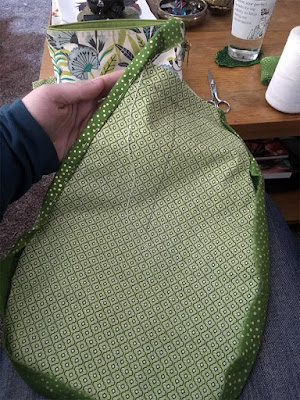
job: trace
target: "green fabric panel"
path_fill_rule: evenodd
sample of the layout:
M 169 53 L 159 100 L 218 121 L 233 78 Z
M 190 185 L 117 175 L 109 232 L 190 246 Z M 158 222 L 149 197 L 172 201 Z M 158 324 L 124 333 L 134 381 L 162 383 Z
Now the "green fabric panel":
M 50 77 L 38 80 L 33 82 L 32 85 L 33 89 L 37 89 L 36 88 L 41 86 L 45 84 L 54 84 L 56 83 L 56 79 L 53 75 L 52 77 Z
M 13 357 L 6 347 L 5 343 L 2 344 L 8 356 L 11 360 L 13 364 L 15 369 L 24 381 L 38 393 L 45 396 L 50 399 L 57 400 L 57 399 L 64 400 L 92 400 L 92 398 L 80 391 L 72 389 L 68 387 L 58 379 L 50 375 L 45 372 L 35 372 L 32 368 L 15 361 Z
M 58 379 L 44 372 L 38 372 L 27 366 L 21 363 L 16 361 L 14 356 L 11 351 L 9 346 L 7 346 L 7 341 L 5 333 L 5 325 L 4 327 L 2 345 L 6 353 L 13 363 L 15 369 L 25 382 L 27 382 L 35 391 L 52 399 L 57 399 L 57 394 L 61 400 L 67 400 L 71 399 L 76 400 L 90 400 L 91 398 L 82 393 L 68 387 Z M 0 261 L 0 315 L 5 316 L 6 305 L 11 285 L 11 281 L 20 257 L 22 253 L 22 249 L 17 253 L 10 252 L 5 259 Z
M 126 68 L 125 72 L 103 102 L 100 109 L 94 114 L 85 130 L 75 143 L 70 151 L 65 158 L 53 180 L 45 198 L 43 206 L 34 226 L 37 229 L 51 212 L 53 205 L 63 189 L 66 183 L 73 174 L 80 160 L 84 155 L 93 138 L 104 125 L 126 93 L 131 84 L 133 83 L 148 61 L 152 59 L 154 56 L 172 48 L 182 41 L 182 23 L 172 17 L 157 31 L 153 37 L 134 59 L 134 61 Z
M 244 62 L 232 59 L 228 54 L 228 46 L 225 46 L 222 50 L 218 51 L 215 58 L 215 62 L 220 66 L 228 67 L 232 68 L 235 67 L 245 67 L 253 65 L 259 63 L 263 55 L 262 51 L 260 51 L 260 52 L 257 59 L 252 61 Z
M 255 214 L 265 200 L 260 190 L 255 192 L 249 171 L 256 168 L 240 138 L 227 130 L 217 110 L 197 97 L 189 88 L 170 73 L 148 64 L 142 76 L 132 84 L 109 120 L 94 138 L 81 162 L 65 186 L 53 208 L 51 216 L 25 249 L 16 272 L 8 304 L 6 323 L 8 341 L 17 360 L 31 366 L 37 372 L 53 373 L 71 388 L 75 385 L 93 398 L 134 398 L 141 397 L 190 399 L 200 397 L 229 398 L 240 391 L 252 365 L 243 355 L 258 349 L 263 320 L 258 321 L 256 315 L 250 316 L 251 309 L 261 308 L 262 288 L 267 277 L 259 261 L 261 255 L 266 263 L 267 235 L 257 237 L 255 230 L 256 222 L 261 235 L 266 217 Z M 252 328 L 253 319 L 256 335 L 245 341 Z M 262 241 L 261 250 L 253 251 L 258 239 Z M 41 337 L 44 347 L 34 348 L 40 344 L 36 337 Z M 259 189 L 262 179 L 259 173 Z
M 260 62 L 261 72 L 261 83 L 267 87 L 271 80 L 276 68 L 280 58 L 279 56 L 269 56 L 271 57 L 266 57 L 262 58 Z
M 227 124 L 223 113 L 200 99 L 183 83 L 172 74 L 147 62 L 156 53 L 179 40 L 179 26 L 171 21 L 162 28 L 134 60 L 90 122 L 63 162 L 48 192 L 33 231 L 31 242 L 24 236 L 11 252 L 11 257 L 27 244 L 14 274 L 5 317 L 6 349 L 25 380 L 34 388 L 51 398 L 66 399 L 73 390 L 80 391 L 88 398 L 214 398 L 231 399 L 237 397 L 252 367 L 259 345 L 265 315 L 268 290 L 268 253 L 263 182 L 258 166 L 241 139 Z
M 227 371 L 225 380 L 226 384 L 221 398 L 222 400 L 238 398 L 253 365 L 255 361 L 260 344 L 265 321 L 269 292 L 269 258 L 268 229 L 266 217 L 264 181 L 262 178 L 261 171 L 253 155 L 248 151 L 250 162 L 250 172 L 256 194 L 254 225 L 253 231 L 254 249 L 254 259 L 261 277 L 262 277 L 257 292 L 256 300 L 252 303 L 248 317 L 244 324 L 241 344 L 238 357 Z M 236 134 L 226 121 L 224 112 L 221 118 L 223 123 L 229 130 Z
M 150 20 L 128 19 L 113 19 L 115 20 L 93 21 L 89 21 L 72 23 L 56 25 L 52 25 L 48 26 L 47 30 L 64 31 L 71 30 L 75 31 L 80 30 L 84 30 L 88 31 L 98 29 L 105 30 L 105 29 L 109 30 L 116 29 L 124 29 L 141 28 L 149 26 L 158 25 L 162 25 L 166 24 L 166 20 Z
M 22 249 L 29 243 L 31 238 L 45 221 L 49 213 L 49 207 L 63 188 L 61 182 L 65 183 L 70 177 L 77 165 L 80 161 L 83 154 L 95 134 L 96 130 L 90 131 L 90 126 L 88 126 L 87 135 L 83 135 L 86 139 L 84 143 L 79 138 L 56 176 L 54 184 L 54 194 L 51 188 L 46 197 L 44 206 L 34 228 L 20 238 L 14 247 L 4 260 L 1 260 L 0 271 L 0 312 L 5 315 L 7 297 L 10 291 L 11 279 L 13 275 Z M 148 58 L 152 57 L 160 51 L 164 51 L 181 42 L 182 38 L 182 31 L 181 24 L 174 20 L 162 21 L 167 27 L 158 35 L 156 34 L 145 47 L 141 53 L 140 57 L 136 58 L 127 69 L 127 74 L 123 74 L 121 82 L 123 86 L 120 93 L 120 88 L 114 88 L 103 105 L 107 104 L 109 109 L 108 114 L 99 111 L 90 122 L 94 126 L 95 121 L 99 124 L 99 128 L 105 123 L 109 116 L 123 96 L 127 88 L 136 77 L 138 73 L 143 67 Z M 3 342 L 5 350 L 11 359 L 17 371 L 30 386 L 39 393 L 46 395 L 50 398 L 57 398 L 57 396 L 61 399 L 76 398 L 73 391 L 55 378 L 47 373 L 34 371 L 30 368 L 16 361 L 14 356 L 6 346 L 6 332 L 4 328 L 3 337 Z M 170 26 L 173 26 L 172 38 L 166 30 L 170 30 Z M 86 398 L 77 390 L 80 399 Z M 70 156 L 76 160 L 76 165 L 70 160 Z
M 94 114 L 89 123 L 80 136 L 76 141 L 62 162 L 48 190 L 39 214 L 31 232 L 24 234 L 17 242 L 11 251 L 13 253 L 17 253 L 30 241 L 31 237 L 42 225 L 47 219 L 57 198 L 58 198 L 66 183 L 73 174 L 93 139 L 94 137 L 105 124 L 110 116 L 112 114 L 130 86 L 134 81 L 142 70 L 146 63 L 156 55 L 173 47 L 182 41 L 182 26 L 181 22 L 171 17 L 164 25 L 153 37 L 128 66 L 122 76 L 106 98 L 102 103 L 100 109 Z

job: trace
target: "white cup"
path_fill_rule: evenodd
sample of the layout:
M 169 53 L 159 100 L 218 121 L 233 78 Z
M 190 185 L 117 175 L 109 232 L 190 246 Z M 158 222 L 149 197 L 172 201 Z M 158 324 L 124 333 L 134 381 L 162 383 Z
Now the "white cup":
M 300 25 L 291 30 L 287 41 L 272 78 L 265 95 L 267 102 L 274 108 L 282 112 L 289 113 L 300 113 Z

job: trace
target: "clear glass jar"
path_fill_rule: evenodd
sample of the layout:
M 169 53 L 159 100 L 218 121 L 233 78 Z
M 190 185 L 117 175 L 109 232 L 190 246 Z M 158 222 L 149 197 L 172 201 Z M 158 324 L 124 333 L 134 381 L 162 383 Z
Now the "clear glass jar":
M 232 28 L 228 48 L 228 53 L 231 58 L 241 61 L 251 61 L 257 59 L 270 20 L 277 0 L 235 0 L 232 15 Z

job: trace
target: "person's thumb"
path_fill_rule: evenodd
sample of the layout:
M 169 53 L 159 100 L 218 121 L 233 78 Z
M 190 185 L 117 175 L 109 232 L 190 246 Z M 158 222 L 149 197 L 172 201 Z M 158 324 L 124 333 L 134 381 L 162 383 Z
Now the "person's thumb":
M 123 71 L 117 71 L 110 74 L 104 75 L 100 77 L 90 81 L 78 81 L 74 83 L 65 83 L 53 86 L 52 93 L 55 97 L 55 101 L 66 104 L 73 104 L 78 102 L 92 100 L 101 97 L 105 97 L 109 92 L 120 76 L 122 75 Z

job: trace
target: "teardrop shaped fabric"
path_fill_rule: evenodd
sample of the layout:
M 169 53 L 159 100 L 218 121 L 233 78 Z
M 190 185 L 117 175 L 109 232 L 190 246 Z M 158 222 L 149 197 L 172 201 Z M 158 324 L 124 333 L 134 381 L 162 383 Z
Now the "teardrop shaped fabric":
M 5 309 L 5 348 L 20 374 L 37 391 L 55 399 L 140 399 L 232 399 L 238 396 L 249 374 L 258 350 L 265 317 L 268 294 L 268 239 L 265 213 L 263 180 L 258 166 L 241 139 L 227 124 L 223 113 L 201 99 L 183 82 L 170 72 L 144 60 L 175 35 L 177 25 L 171 21 L 166 30 L 160 29 L 152 41 L 130 64 L 116 86 L 96 113 L 60 168 L 47 194 L 33 233 L 19 241 L 7 260 L 15 267 Z

